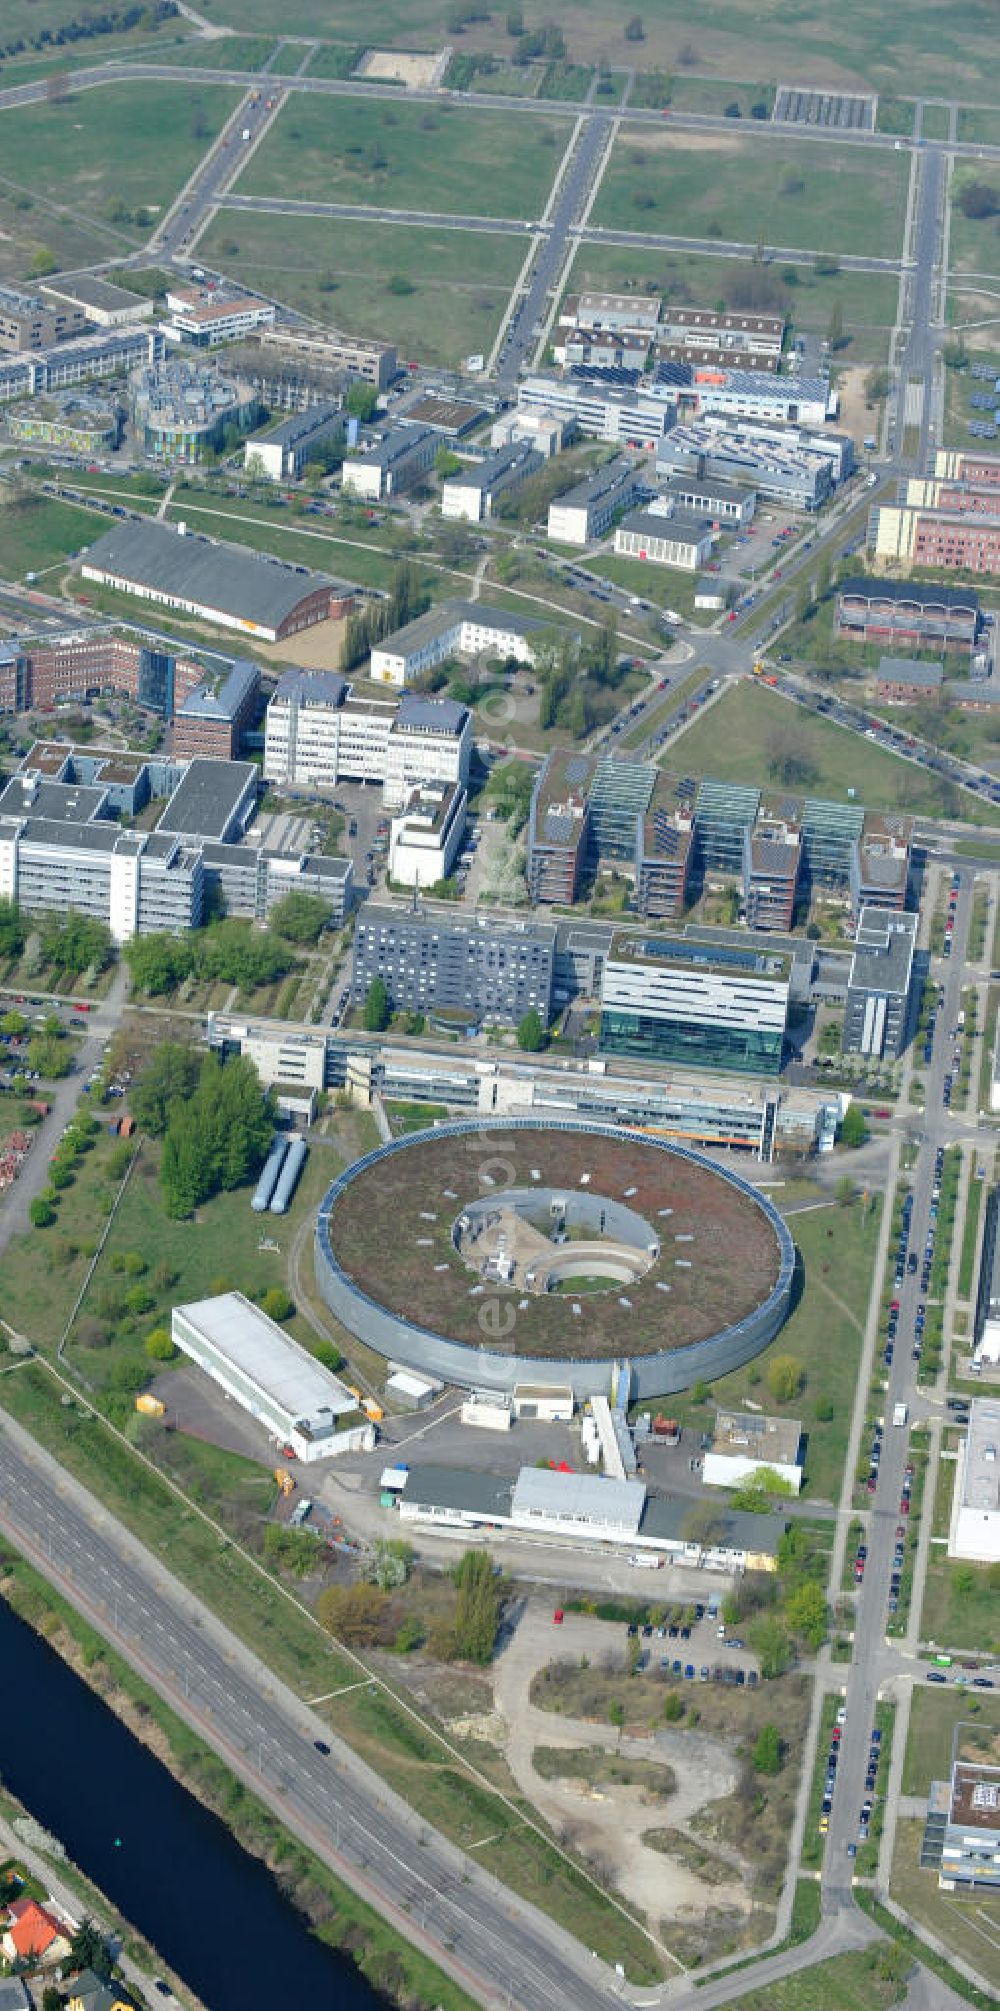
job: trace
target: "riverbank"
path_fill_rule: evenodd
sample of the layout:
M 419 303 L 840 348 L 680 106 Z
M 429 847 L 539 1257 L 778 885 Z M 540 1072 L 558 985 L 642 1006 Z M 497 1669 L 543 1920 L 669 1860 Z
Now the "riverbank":
M 37 1634 L 179 1784 L 224 1825 L 241 1850 L 268 1870 L 278 1894 L 321 1945 L 346 1957 L 379 1999 L 363 1994 L 369 2006 L 378 2001 L 442 2007 L 442 2011 L 474 2011 L 473 2001 L 429 1959 L 394 1935 L 382 1918 L 345 1886 L 283 1826 L 108 1645 L 18 1554 L 5 1544 L 0 1549 L 0 1594 L 12 1611 Z M 181 2001 L 193 2003 L 189 1992 Z

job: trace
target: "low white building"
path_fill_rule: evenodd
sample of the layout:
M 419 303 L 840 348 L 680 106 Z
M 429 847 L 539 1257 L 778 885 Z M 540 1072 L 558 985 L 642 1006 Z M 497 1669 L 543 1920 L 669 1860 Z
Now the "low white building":
M 339 405 L 327 401 L 311 406 L 304 411 L 293 413 L 267 434 L 247 441 L 244 451 L 244 466 L 250 474 L 276 482 L 299 476 L 313 454 L 344 436 L 344 420 Z
M 370 1450 L 374 1444 L 374 1427 L 360 1416 L 353 1392 L 238 1290 L 173 1308 L 171 1330 L 175 1345 L 259 1422 L 276 1445 L 291 1447 L 295 1457 L 307 1463 L 353 1450 Z
M 249 334 L 274 323 L 276 312 L 274 305 L 263 298 L 206 287 L 196 287 L 191 289 L 169 289 L 166 296 L 167 320 L 164 331 L 169 339 L 188 342 L 197 347 L 213 347 L 224 342 L 243 339 Z
M 617 554 L 673 569 L 694 572 L 700 571 L 710 556 L 715 541 L 710 521 L 681 511 L 663 512 L 648 510 L 630 512 L 615 529 L 614 548 Z
M 454 656 L 474 658 L 484 656 L 526 664 L 535 663 L 533 639 L 547 630 L 545 621 L 514 614 L 481 601 L 465 603 L 443 603 L 423 614 L 376 646 L 372 652 L 370 673 L 373 680 L 404 688 L 427 670 Z
M 621 457 L 606 464 L 550 502 L 547 523 L 547 537 L 555 542 L 581 546 L 604 535 L 618 514 L 631 508 L 649 489 L 643 474 L 643 465 Z
M 490 440 L 492 448 L 499 448 L 524 440 L 546 459 L 568 447 L 577 436 L 576 422 L 572 416 L 558 416 L 537 411 L 524 411 L 515 409 L 501 415 L 491 426 Z
M 388 499 L 410 488 L 432 467 L 440 442 L 439 435 L 432 429 L 415 425 L 400 424 L 389 432 L 384 439 L 361 454 L 345 461 L 342 472 L 342 488 L 370 502 Z
M 733 369 L 724 371 L 696 370 L 694 385 L 700 412 L 768 423 L 820 427 L 837 416 L 838 396 L 826 378 L 806 379 L 785 378 L 772 373 Z
M 984 1563 L 1000 1561 L 1000 1400 L 988 1396 L 972 1400 L 967 1433 L 960 1446 L 955 1480 L 948 1546 L 949 1557 Z
M 716 1418 L 711 1447 L 704 1456 L 703 1477 L 705 1485 L 738 1488 L 746 1481 L 751 1481 L 764 1470 L 773 1471 L 795 1495 L 800 1492 L 802 1477 L 801 1447 L 802 1429 L 800 1422 L 753 1413 L 732 1413 L 719 1411 Z
M 465 830 L 467 797 L 464 788 L 451 784 L 428 784 L 413 791 L 405 808 L 391 819 L 388 868 L 390 880 L 400 885 L 417 888 L 428 888 L 448 878 L 460 847 Z

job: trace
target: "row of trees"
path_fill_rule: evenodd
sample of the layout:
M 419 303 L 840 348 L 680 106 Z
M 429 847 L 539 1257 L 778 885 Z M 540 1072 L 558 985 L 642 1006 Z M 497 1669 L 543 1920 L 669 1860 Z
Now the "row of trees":
M 166 1213 L 174 1219 L 186 1218 L 212 1194 L 242 1186 L 259 1170 L 273 1137 L 274 1115 L 272 1097 L 263 1095 L 255 1067 L 246 1057 L 232 1057 L 225 1061 L 178 1042 L 165 1042 L 156 1049 L 132 1090 L 131 1102 L 138 1124 L 152 1136 L 163 1138 L 160 1179 Z
M 340 667 L 345 671 L 356 668 L 370 656 L 373 648 L 384 638 L 424 612 L 429 604 L 429 594 L 418 579 L 409 561 L 403 558 L 395 569 L 388 596 L 381 600 L 368 602 L 358 614 L 350 616 L 345 626 Z
M 230 918 L 179 938 L 163 932 L 131 939 L 124 951 L 134 994 L 163 996 L 189 978 L 237 985 L 244 993 L 275 981 L 290 972 L 296 960 L 290 942 L 273 928 L 255 931 L 250 923 Z M 295 916 L 294 927 L 312 929 L 316 916 Z M 329 915 L 324 909 L 320 927 Z
M 0 901 L 0 955 L 9 958 L 21 955 L 33 935 L 36 939 L 39 961 L 61 973 L 77 977 L 88 971 L 98 973 L 110 963 L 115 952 L 109 926 L 96 918 L 73 911 L 47 913 L 30 918 L 9 898 Z
M 542 642 L 536 653 L 535 673 L 541 688 L 539 718 L 541 728 L 561 727 L 577 739 L 582 739 L 609 719 L 618 708 L 614 696 L 628 675 L 629 663 L 619 655 L 617 628 L 613 615 L 608 615 L 596 633 L 581 644 L 564 634 Z

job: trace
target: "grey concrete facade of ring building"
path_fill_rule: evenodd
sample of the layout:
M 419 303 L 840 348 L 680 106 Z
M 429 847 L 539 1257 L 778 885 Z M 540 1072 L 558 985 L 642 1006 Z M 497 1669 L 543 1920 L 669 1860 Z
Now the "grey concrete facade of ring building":
M 612 1358 L 581 1360 L 520 1355 L 448 1339 L 394 1313 L 368 1296 L 347 1276 L 334 1253 L 330 1237 L 330 1218 L 337 1199 L 357 1176 L 395 1154 L 441 1136 L 482 1136 L 485 1141 L 516 1131 L 579 1132 L 621 1140 L 630 1134 L 615 1127 L 533 1118 L 455 1122 L 393 1141 L 352 1164 L 328 1189 L 319 1207 L 315 1237 L 316 1276 L 323 1299 L 343 1326 L 386 1358 L 461 1388 L 511 1393 L 519 1383 L 571 1385 L 577 1401 L 609 1392 Z M 787 1226 L 769 1200 L 738 1175 L 691 1148 L 646 1137 L 644 1144 L 709 1171 L 734 1187 L 758 1207 L 774 1233 L 779 1249 L 779 1274 L 769 1295 L 746 1318 L 696 1343 L 633 1357 L 632 1397 L 647 1399 L 681 1392 L 699 1380 L 712 1381 L 742 1366 L 763 1350 L 778 1333 L 789 1313 L 795 1266 L 795 1247 Z M 617 1356 L 627 1356 L 626 1332 Z M 419 1279 L 414 1279 L 414 1297 L 419 1300 Z

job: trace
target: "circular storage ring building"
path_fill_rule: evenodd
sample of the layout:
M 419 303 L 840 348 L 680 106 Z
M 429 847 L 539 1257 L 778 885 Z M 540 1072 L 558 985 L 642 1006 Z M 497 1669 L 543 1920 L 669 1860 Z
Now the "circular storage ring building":
M 451 1123 L 389 1143 L 349 1167 L 324 1195 L 316 1224 L 316 1265 L 319 1287 L 332 1312 L 347 1329 L 389 1359 L 459 1387 L 511 1392 L 518 1384 L 571 1385 L 577 1399 L 609 1391 L 611 1365 L 626 1357 L 633 1365 L 633 1393 L 643 1398 L 678 1392 L 700 1379 L 713 1380 L 750 1360 L 774 1338 L 788 1314 L 796 1254 L 788 1228 L 769 1201 L 741 1177 L 691 1149 L 622 1128 L 526 1118 Z

